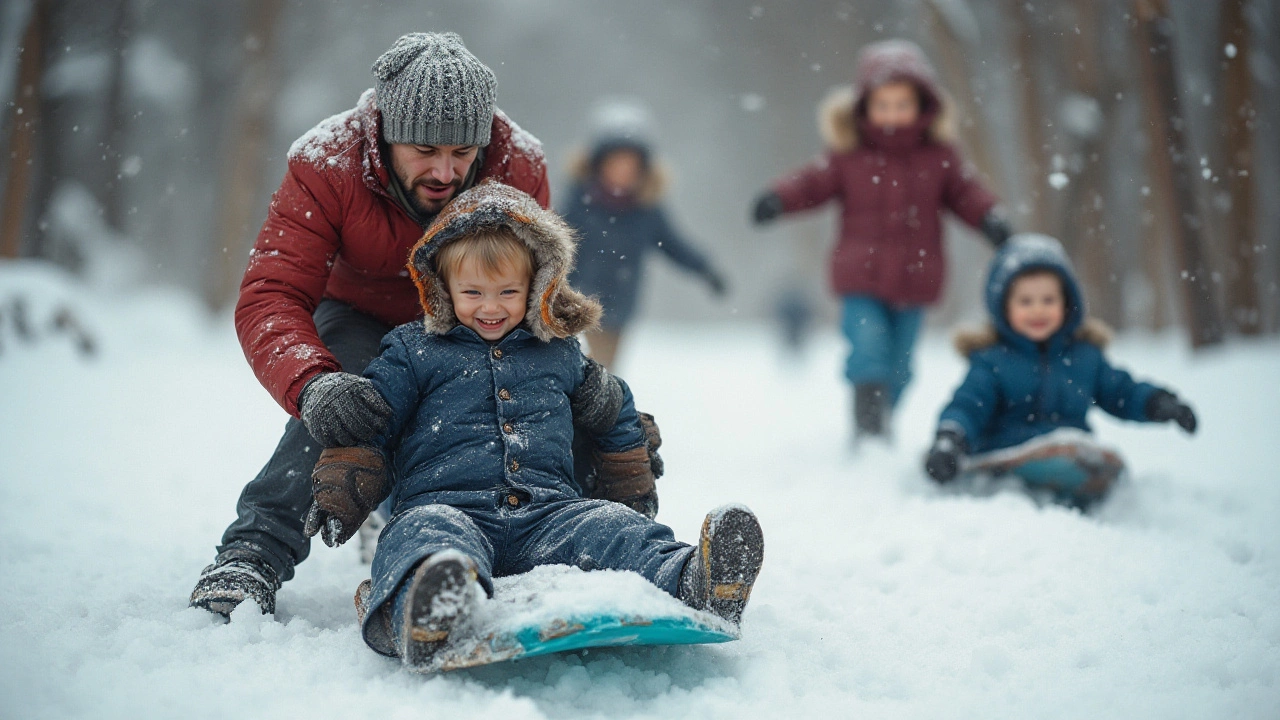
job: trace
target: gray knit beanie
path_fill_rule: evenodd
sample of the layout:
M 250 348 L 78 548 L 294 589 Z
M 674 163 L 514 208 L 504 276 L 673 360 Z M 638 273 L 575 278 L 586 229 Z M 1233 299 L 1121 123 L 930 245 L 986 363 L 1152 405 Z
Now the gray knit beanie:
M 488 145 L 496 98 L 496 79 L 492 71 L 468 51 L 457 33 L 410 33 L 399 38 L 371 67 L 376 79 L 376 103 L 382 115 L 382 134 L 385 142 L 425 145 Z

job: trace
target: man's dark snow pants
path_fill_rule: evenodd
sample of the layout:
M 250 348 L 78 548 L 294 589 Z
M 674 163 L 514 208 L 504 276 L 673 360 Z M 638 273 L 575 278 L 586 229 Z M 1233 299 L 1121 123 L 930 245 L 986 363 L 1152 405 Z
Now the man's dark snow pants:
M 305 516 L 312 502 L 311 473 L 323 448 L 310 435 L 301 421 L 290 417 L 283 436 L 269 461 L 252 481 L 245 486 L 237 504 L 237 519 L 225 530 L 219 552 L 238 545 L 252 544 L 275 570 L 282 581 L 292 578 L 295 565 L 303 561 L 309 553 L 310 539 L 303 534 Z M 321 339 L 338 360 L 344 371 L 359 374 L 378 355 L 382 338 L 392 327 L 343 303 L 331 300 L 322 300 L 313 315 Z

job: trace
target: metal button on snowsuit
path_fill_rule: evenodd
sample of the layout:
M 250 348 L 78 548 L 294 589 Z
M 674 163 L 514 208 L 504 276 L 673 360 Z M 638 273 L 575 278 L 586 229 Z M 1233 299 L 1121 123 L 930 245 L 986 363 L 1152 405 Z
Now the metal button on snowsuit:
M 1085 317 L 1085 303 L 1072 270 L 1059 244 L 1050 238 L 1024 235 L 1006 245 L 993 261 L 986 289 L 986 304 L 996 331 L 995 343 L 969 354 L 970 371 L 939 419 L 941 428 L 950 424 L 962 430 L 973 454 L 1014 446 L 1058 428 L 1069 427 L 1091 432 L 1085 416 L 1094 404 L 1120 419 L 1146 421 L 1145 406 L 1157 386 L 1133 380 L 1129 373 L 1109 365 L 1099 345 L 1076 337 Z M 1042 267 L 1060 276 L 1066 297 L 1066 315 L 1062 327 L 1044 343 L 1036 343 L 1014 331 L 1007 321 L 1004 306 L 1009 287 L 1019 274 Z

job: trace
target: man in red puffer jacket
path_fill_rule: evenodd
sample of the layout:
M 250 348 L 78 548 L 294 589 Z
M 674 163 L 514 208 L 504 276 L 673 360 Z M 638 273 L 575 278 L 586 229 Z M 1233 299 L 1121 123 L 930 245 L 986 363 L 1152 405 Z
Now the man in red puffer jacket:
M 272 458 L 239 498 L 236 521 L 225 531 L 216 561 L 204 570 L 190 598 L 191 605 L 227 616 L 244 599 L 253 599 L 264 613 L 274 613 L 276 591 L 310 551 L 302 520 L 312 501 L 310 474 L 324 446 L 360 444 L 375 436 L 385 423 L 386 403 L 359 384 L 343 383 L 377 355 L 382 336 L 394 327 L 421 316 L 418 294 L 406 268 L 409 252 L 433 218 L 455 195 L 489 177 L 524 191 L 545 208 L 550 200 L 542 145 L 505 116 L 495 105 L 496 81 L 493 72 L 470 53 L 456 34 L 413 33 L 402 37 L 372 65 L 377 84 L 361 96 L 355 108 L 323 121 L 291 146 L 284 181 L 274 195 L 245 272 L 235 313 L 237 335 L 258 379 L 292 417 Z M 312 435 L 298 419 L 317 416 Z

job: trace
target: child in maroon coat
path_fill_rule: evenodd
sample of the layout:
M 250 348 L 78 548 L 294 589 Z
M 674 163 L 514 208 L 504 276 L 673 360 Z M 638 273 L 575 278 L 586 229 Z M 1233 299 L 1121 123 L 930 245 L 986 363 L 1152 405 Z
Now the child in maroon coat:
M 841 226 L 831 261 L 830 282 L 843 301 L 842 329 L 852 346 L 846 364 L 846 377 L 855 387 L 854 417 L 857 436 L 886 434 L 889 414 L 911 378 L 911 355 L 925 306 L 937 302 L 945 273 L 941 211 L 947 209 L 983 232 L 998 247 L 1009 235 L 1008 225 L 993 210 L 998 200 L 977 181 L 951 143 L 949 98 L 937 85 L 935 72 L 915 43 L 892 39 L 867 46 L 858 58 L 855 87 L 837 90 L 820 106 L 819 117 L 828 150 L 813 162 L 783 177 L 755 202 L 754 220 L 763 224 L 782 214 L 812 209 L 834 199 L 841 204 Z

